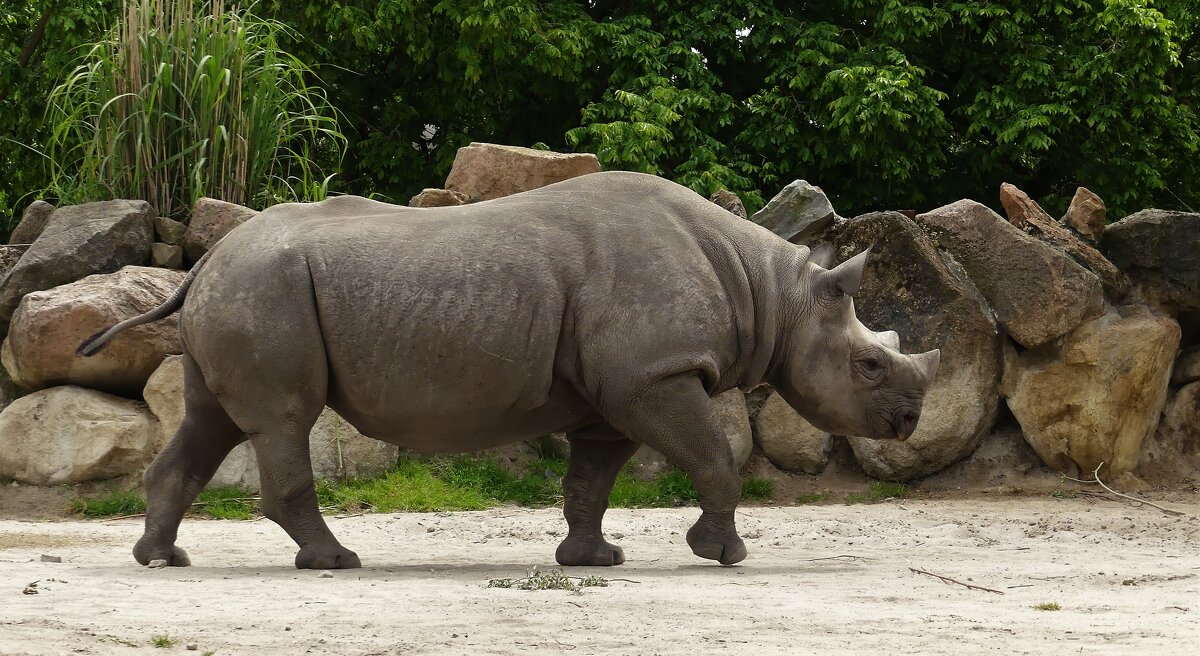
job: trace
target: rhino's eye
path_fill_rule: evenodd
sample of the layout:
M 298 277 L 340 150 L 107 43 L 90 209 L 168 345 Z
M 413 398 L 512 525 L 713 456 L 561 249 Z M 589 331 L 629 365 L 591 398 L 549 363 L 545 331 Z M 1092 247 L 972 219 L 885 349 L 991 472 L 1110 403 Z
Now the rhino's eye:
M 877 359 L 873 358 L 868 358 L 861 361 L 862 366 L 869 371 L 875 371 L 879 369 L 880 365 Z

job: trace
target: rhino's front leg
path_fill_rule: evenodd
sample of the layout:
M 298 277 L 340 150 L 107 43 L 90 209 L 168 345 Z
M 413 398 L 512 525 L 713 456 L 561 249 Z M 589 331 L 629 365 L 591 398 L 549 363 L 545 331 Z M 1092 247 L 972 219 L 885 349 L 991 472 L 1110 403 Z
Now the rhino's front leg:
M 602 531 L 602 518 L 608 506 L 609 495 L 618 472 L 638 448 L 637 444 L 606 424 L 573 432 L 568 435 L 571 444 L 568 472 L 563 481 L 564 501 L 564 513 L 569 529 L 568 535 L 556 550 L 556 561 L 563 565 L 609 566 L 622 564 L 625 558 L 621 548 L 606 541 Z
M 743 560 L 747 554 L 745 545 L 736 532 L 734 515 L 740 496 L 741 486 L 730 446 L 721 429 L 716 410 L 697 376 L 690 374 L 668 378 L 645 389 L 622 407 L 608 409 L 610 422 L 622 429 L 626 434 L 660 452 L 667 460 L 687 473 L 696 488 L 702 513 L 700 518 L 687 534 L 687 541 L 696 555 L 730 565 Z

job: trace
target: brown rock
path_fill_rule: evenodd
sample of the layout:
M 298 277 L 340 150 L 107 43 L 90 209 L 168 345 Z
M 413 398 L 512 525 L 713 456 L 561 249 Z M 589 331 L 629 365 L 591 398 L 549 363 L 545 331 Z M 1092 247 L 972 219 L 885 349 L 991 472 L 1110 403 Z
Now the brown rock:
M 196 202 L 182 243 L 185 252 L 190 261 L 194 262 L 198 260 L 214 245 L 229 232 L 258 213 L 247 207 L 209 198 L 201 198 Z
M 1001 187 L 1001 201 L 1011 222 L 1029 234 L 1065 254 L 1093 273 L 1100 281 L 1108 298 L 1114 302 L 1123 299 L 1128 293 L 1129 283 L 1125 276 L 1113 263 L 1108 261 L 1099 251 L 1085 243 L 1055 221 L 1034 201 L 1025 193 L 1011 184 L 1005 183 Z
M 20 222 L 10 235 L 9 244 L 32 244 L 42 234 L 51 214 L 54 210 L 54 206 L 42 200 L 37 200 L 30 204 L 24 211 Z
M 941 248 L 947 250 L 961 266 L 995 313 L 997 321 L 1014 340 L 1028 348 L 1039 346 L 1066 334 L 1088 319 L 1100 315 L 1103 310 L 1102 287 L 1097 277 L 1061 252 L 1019 230 L 984 205 L 967 199 L 918 215 L 917 221 Z
M 187 231 L 187 226 L 181 222 L 165 217 L 157 217 L 152 220 L 157 238 L 164 243 L 172 245 L 180 245 Z
M 180 269 L 183 265 L 183 249 L 179 246 L 156 242 L 152 244 L 151 255 L 151 265 L 155 267 L 173 269 Z
M 574 177 L 600 171 L 600 165 L 595 155 L 588 153 L 558 153 L 511 146 L 483 143 L 474 143 L 459 149 L 445 185 L 446 189 L 462 193 L 474 200 L 490 200 L 537 188 Z
M 25 252 L 25 247 L 7 246 L 0 246 L 0 282 L 12 270 Z
M 1177 358 L 1172 371 L 1171 384 L 1178 386 L 1188 384 L 1193 382 L 1200 381 L 1200 347 L 1197 347 L 1183 353 Z
M 0 414 L 0 477 L 35 485 L 58 485 L 113 478 L 139 471 L 159 447 L 153 419 L 142 404 L 80 387 L 68 386 L 42 390 L 16 400 Z
M 1084 187 L 1078 187 L 1065 216 L 1064 221 L 1093 243 L 1097 243 L 1101 240 L 1106 220 L 1106 208 L 1101 198 Z
M 715 193 L 710 199 L 710 201 L 742 219 L 748 219 L 748 214 L 739 196 L 731 191 L 722 189 Z
M 1172 483 L 1182 479 L 1194 481 L 1200 480 L 1200 382 L 1193 382 L 1181 388 L 1169 399 L 1164 408 L 1162 419 L 1152 437 L 1148 438 L 1143 447 L 1141 458 L 1136 471 L 1137 475 L 1148 478 L 1168 477 Z
M 412 207 L 420 207 L 424 208 L 433 207 L 454 206 L 463 205 L 469 202 L 470 198 L 466 194 L 445 189 L 431 188 L 427 188 L 410 199 L 408 205 Z
M 827 465 L 833 442 L 832 436 L 811 425 L 799 415 L 777 394 L 771 394 L 754 420 L 756 442 L 770 462 L 782 470 L 816 475 L 821 473 Z
M 1166 398 L 1168 381 L 1180 338 L 1180 328 L 1173 320 L 1153 315 L 1144 306 L 1126 306 L 1090 321 L 1063 339 L 1061 346 L 1051 345 L 1021 353 L 1010 347 L 1006 354 L 1004 378 L 1001 389 L 1028 442 L 1051 469 L 1064 472 L 1089 473 L 1104 462 L 1104 471 L 1113 476 L 1129 472 L 1137 465 L 1142 443 L 1155 429 Z
M 167 354 L 180 352 L 176 316 L 130 329 L 114 338 L 108 346 L 93 357 L 86 358 L 76 355 L 75 349 L 88 337 L 105 328 L 154 308 L 168 298 L 183 280 L 185 273 L 149 267 L 126 267 L 117 273 L 91 276 L 70 284 L 26 295 L 14 316 L 9 335 L 4 344 L 7 367 L 15 382 L 28 389 L 39 389 L 59 385 L 79 385 L 135 398 L 139 396 L 147 379 Z

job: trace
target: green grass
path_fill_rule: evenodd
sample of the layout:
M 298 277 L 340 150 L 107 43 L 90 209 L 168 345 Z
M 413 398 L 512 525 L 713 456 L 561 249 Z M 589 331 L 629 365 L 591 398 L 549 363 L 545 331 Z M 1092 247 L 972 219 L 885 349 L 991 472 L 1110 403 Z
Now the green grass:
M 175 645 L 175 640 L 171 638 L 166 634 L 152 636 L 151 643 L 155 648 L 169 648 Z
M 895 498 L 906 498 L 910 492 L 904 483 L 885 481 L 872 481 L 869 486 L 867 491 L 862 493 L 852 493 L 848 495 L 846 503 L 850 505 L 861 503 L 870 503 Z
M 1061 606 L 1056 602 L 1043 602 L 1031 607 L 1038 610 L 1047 611 L 1056 611 L 1061 610 Z
M 71 511 L 75 514 L 90 518 L 111 517 L 144 513 L 146 509 L 145 499 L 135 490 L 128 490 L 124 491 L 113 491 L 102 496 L 91 498 L 76 498 L 71 500 Z
M 242 520 L 253 519 L 259 515 L 258 500 L 257 494 L 252 491 L 234 487 L 221 487 L 203 490 L 198 496 L 192 507 L 192 512 L 220 519 L 231 519 Z
M 796 497 L 795 502 L 800 505 L 811 504 L 818 503 L 826 499 L 826 495 L 823 493 L 812 493 L 808 494 L 802 494 Z
M 762 477 L 751 477 L 742 481 L 742 499 L 747 500 L 768 500 L 774 495 L 774 482 L 769 479 Z

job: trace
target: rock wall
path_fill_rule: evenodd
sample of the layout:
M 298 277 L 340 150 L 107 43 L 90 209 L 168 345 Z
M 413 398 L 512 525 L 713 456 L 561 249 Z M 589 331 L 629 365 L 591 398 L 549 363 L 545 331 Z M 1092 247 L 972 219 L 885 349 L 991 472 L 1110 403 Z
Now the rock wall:
M 716 399 L 735 460 L 750 473 L 818 480 L 863 476 L 946 485 L 967 479 L 983 486 L 1004 485 L 1031 472 L 1087 474 L 1103 463 L 1103 472 L 1166 485 L 1194 485 L 1200 475 L 1200 214 L 1146 210 L 1107 225 L 1103 200 L 1081 187 L 1061 221 L 1051 218 L 1032 198 L 1008 184 L 999 191 L 1008 219 L 977 202 L 964 200 L 923 213 L 876 212 L 846 220 L 818 187 L 797 179 L 750 219 L 737 196 L 724 190 L 711 197 L 736 220 L 754 220 L 794 243 L 824 247 L 823 256 L 840 260 L 871 245 L 873 252 L 856 305 L 859 316 L 872 330 L 896 330 L 906 352 L 942 348 L 942 365 L 917 432 L 904 444 L 825 434 L 806 422 L 766 386 Z M 192 262 L 256 212 L 213 199 L 201 199 L 186 224 L 158 216 L 142 201 L 111 201 L 59 208 L 38 201 L 27 210 L 11 246 L 0 246 L 0 335 L 8 328 L 0 354 L 0 477 L 43 486 L 138 475 L 183 421 L 185 381 L 175 318 L 128 331 L 95 358 L 84 360 L 73 354 L 79 342 L 104 326 L 145 311 L 168 297 L 184 276 L 183 263 Z M 513 194 L 600 169 L 594 157 L 473 143 L 461 150 L 444 189 L 425 189 L 409 202 L 414 207 L 457 205 Z M 320 478 L 371 475 L 394 465 L 399 449 L 362 436 L 328 408 L 309 435 L 315 473 Z M 212 484 L 257 487 L 257 468 L 250 443 L 234 449 Z M 563 439 L 548 437 L 494 452 L 508 463 L 550 449 L 563 452 Z M 650 476 L 670 465 L 645 448 L 635 458 L 634 474 Z

